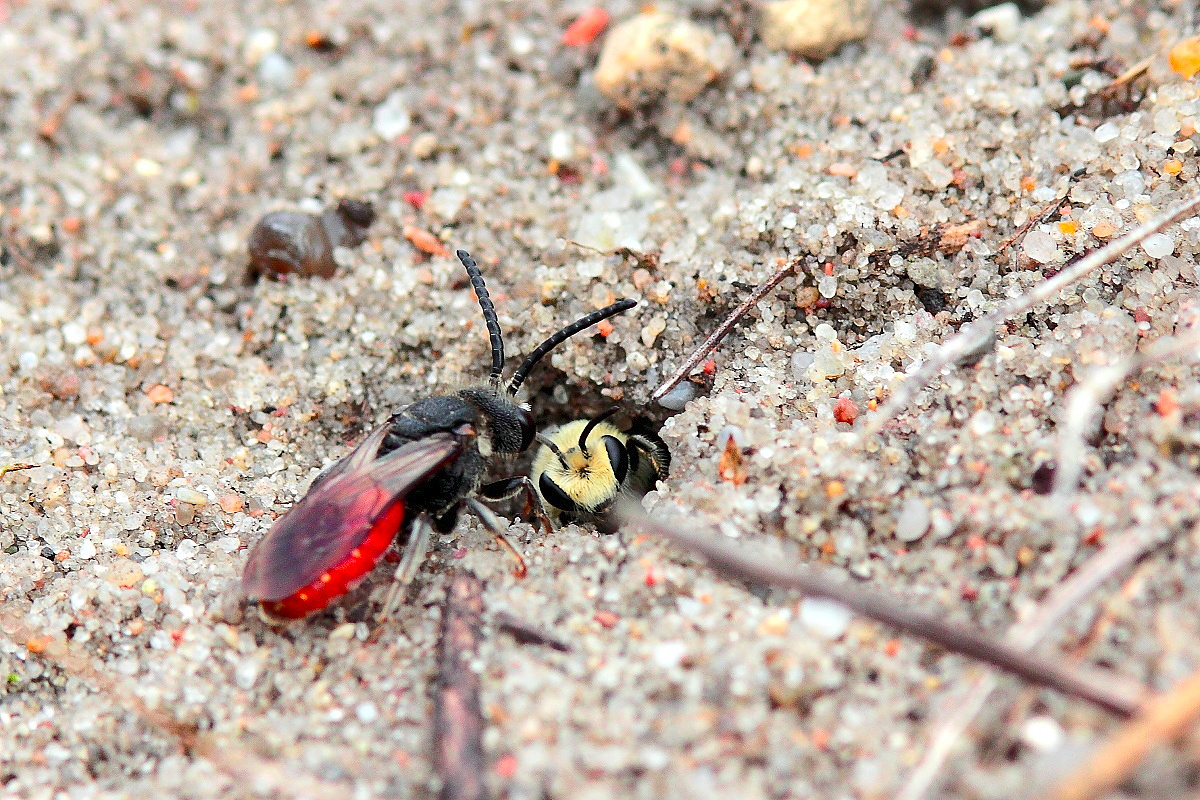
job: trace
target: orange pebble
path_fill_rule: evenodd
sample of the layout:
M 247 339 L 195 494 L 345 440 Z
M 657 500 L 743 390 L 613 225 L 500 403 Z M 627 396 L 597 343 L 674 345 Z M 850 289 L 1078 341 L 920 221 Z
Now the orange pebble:
M 859 410 L 856 404 L 850 398 L 840 398 L 835 402 L 834 409 L 834 418 L 838 422 L 853 424 L 859 415 Z
M 614 628 L 621 618 L 616 613 L 609 611 L 597 611 L 594 615 L 593 620 L 606 629 L 610 629 Z
M 445 246 L 436 236 L 429 232 L 411 225 L 405 225 L 402 231 L 403 235 L 416 247 L 427 254 L 445 256 L 449 254 Z
M 1169 51 L 1168 62 L 1173 71 L 1187 79 L 1191 79 L 1200 69 L 1200 36 L 1193 36 L 1179 42 Z
M 149 400 L 154 404 L 165 404 L 173 401 L 173 391 L 168 387 L 161 384 L 155 384 L 146 389 L 146 394 Z
M 497 759 L 495 766 L 495 770 L 498 775 L 503 778 L 510 778 L 515 774 L 518 764 L 516 757 L 511 754 L 506 754 Z
M 564 45 L 574 47 L 585 47 L 593 42 L 596 38 L 609 24 L 610 16 L 603 8 L 594 7 L 587 10 L 582 14 L 570 25 L 565 30 L 561 40 Z

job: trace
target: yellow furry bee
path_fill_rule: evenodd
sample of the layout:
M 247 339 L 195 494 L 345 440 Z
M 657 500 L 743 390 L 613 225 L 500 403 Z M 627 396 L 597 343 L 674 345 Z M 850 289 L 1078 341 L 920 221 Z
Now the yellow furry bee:
M 621 493 L 639 498 L 668 476 L 671 457 L 666 445 L 646 421 L 637 419 L 627 432 L 606 421 L 620 409 L 615 407 L 589 420 L 576 420 L 537 435 L 541 446 L 533 462 L 532 479 L 548 512 L 558 522 L 583 521 L 603 526 L 607 513 Z

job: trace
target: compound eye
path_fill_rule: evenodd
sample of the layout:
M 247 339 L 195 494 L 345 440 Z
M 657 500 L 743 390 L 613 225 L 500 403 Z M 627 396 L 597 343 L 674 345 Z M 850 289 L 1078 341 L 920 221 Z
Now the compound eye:
M 555 508 L 568 513 L 577 513 L 577 504 L 544 472 L 539 478 L 539 490 L 546 501 Z
M 516 416 L 516 422 L 519 430 L 521 442 L 520 447 L 518 452 L 523 452 L 529 448 L 534 440 L 536 433 L 536 426 L 534 420 L 530 411 L 518 406 Z
M 605 448 L 618 485 L 623 484 L 628 473 L 629 463 L 628 453 L 624 445 L 617 439 L 609 434 L 602 437 L 602 442 Z

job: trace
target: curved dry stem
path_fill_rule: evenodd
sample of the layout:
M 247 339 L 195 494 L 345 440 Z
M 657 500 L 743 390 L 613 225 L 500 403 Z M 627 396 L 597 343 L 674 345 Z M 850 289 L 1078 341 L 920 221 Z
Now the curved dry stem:
M 1073 389 L 1067 397 L 1063 423 L 1060 429 L 1058 463 L 1054 481 L 1054 495 L 1057 500 L 1066 500 L 1077 489 L 1082 473 L 1087 432 L 1095 428 L 1103 406 L 1112 398 L 1120 384 L 1131 376 L 1152 365 L 1174 358 L 1190 354 L 1194 358 L 1200 354 L 1200 326 L 1185 333 L 1160 339 L 1143 351 L 1115 364 L 1095 369 Z
M 1018 622 L 1010 628 L 1007 637 L 1016 647 L 1028 649 L 1040 644 L 1071 611 L 1077 608 L 1107 580 L 1139 559 L 1163 540 L 1147 535 L 1139 529 L 1133 529 L 1119 536 L 1106 548 L 1093 556 L 1043 601 L 1030 619 Z M 998 687 L 999 681 L 993 672 L 979 677 L 961 696 L 961 700 L 948 702 L 953 708 L 942 724 L 932 736 L 923 758 L 896 795 L 896 800 L 920 800 L 929 795 L 940 771 L 970 724 L 983 709 L 991 693 Z
M 779 562 L 751 556 L 714 535 L 689 530 L 646 516 L 639 507 L 625 502 L 616 511 L 622 524 L 633 524 L 668 541 L 701 560 L 713 571 L 732 579 L 802 592 L 806 595 L 831 600 L 860 615 L 937 644 L 949 650 L 983 662 L 1028 681 L 1089 702 L 1113 714 L 1126 717 L 1138 712 L 1146 693 L 1145 688 L 1109 671 L 1073 667 L 1063 660 L 1037 656 L 985 632 L 948 620 L 944 611 L 931 613 L 916 610 L 910 601 L 883 591 L 839 580 L 832 571 L 801 565 L 782 567 Z
M 1093 252 L 1049 279 L 1037 285 L 1025 294 L 1007 301 L 991 313 L 965 328 L 942 345 L 939 351 L 908 377 L 881 408 L 867 420 L 858 437 L 859 445 L 878 434 L 888 423 L 902 412 L 919 392 L 925 388 L 944 369 L 958 364 L 978 351 L 983 343 L 995 336 L 1001 324 L 1028 311 L 1099 268 L 1114 261 L 1152 235 L 1172 224 L 1193 214 L 1200 206 L 1200 194 L 1178 204 L 1124 236 Z

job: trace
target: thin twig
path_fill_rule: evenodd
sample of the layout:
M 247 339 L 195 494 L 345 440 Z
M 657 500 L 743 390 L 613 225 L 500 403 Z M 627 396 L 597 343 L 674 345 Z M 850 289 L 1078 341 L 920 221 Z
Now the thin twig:
M 996 252 L 997 257 L 1001 254 L 1031 229 L 1035 225 L 1047 219 L 1059 210 L 1065 205 L 1070 195 L 1070 187 L 1062 196 L 1045 207 L 1038 214 L 1031 216 L 1028 221 L 999 246 Z M 1070 177 L 1069 186 L 1086 173 L 1085 169 L 1075 170 Z
M 1086 762 L 1047 795 L 1045 800 L 1091 800 L 1106 793 L 1126 780 L 1154 748 L 1178 740 L 1200 717 L 1200 671 L 1187 678 L 1171 691 L 1148 701 L 1142 711 L 1114 734 L 1088 758 Z
M 1031 682 L 1092 703 L 1118 716 L 1130 716 L 1138 709 L 1145 691 L 1110 672 L 1086 671 L 1068 666 L 1062 659 L 1054 660 L 1030 654 L 985 633 L 948 621 L 944 613 L 931 614 L 915 610 L 910 601 L 872 589 L 839 581 L 831 572 L 803 565 L 781 567 L 777 563 L 748 556 L 713 535 L 697 533 L 645 516 L 641 510 L 630 504 L 623 504 L 618 510 L 619 518 L 662 537 L 701 560 L 711 569 L 727 577 L 751 583 L 800 591 L 806 595 L 830 599 L 861 615 L 940 645 L 951 651 L 979 660 Z
M 1161 338 L 1146 349 L 1116 364 L 1096 368 L 1071 391 L 1066 400 L 1059 440 L 1059 450 L 1054 481 L 1054 495 L 1060 500 L 1065 500 L 1076 490 L 1082 473 L 1085 442 L 1088 431 L 1094 428 L 1101 408 L 1113 395 L 1120 384 L 1130 376 L 1154 364 L 1189 353 L 1195 358 L 1200 344 L 1200 325 L 1184 334 Z
M 980 346 L 980 342 L 994 336 L 1002 323 L 1033 308 L 1100 267 L 1113 261 L 1168 225 L 1192 215 L 1200 206 L 1200 195 L 1196 195 L 1140 226 L 1130 233 L 1095 251 L 1024 294 L 1008 301 L 982 319 L 963 328 L 957 335 L 942 344 L 939 350 L 902 383 L 883 406 L 867 420 L 858 438 L 860 444 L 876 435 L 894 418 L 945 368 L 955 364 Z
M 544 645 L 561 652 L 571 652 L 572 648 L 567 642 L 506 610 L 494 612 L 492 619 L 497 628 L 511 634 L 519 643 Z
M 659 400 L 689 375 L 715 348 L 720 342 L 755 305 L 765 297 L 787 277 L 795 274 L 796 264 L 792 263 L 782 268 L 764 283 L 757 287 L 742 303 L 737 306 L 675 373 L 658 387 L 652 395 L 652 400 Z
M 24 462 L 16 462 L 0 466 L 0 477 L 10 472 L 37 468 L 40 465 Z
M 481 682 L 474 665 L 481 636 L 483 605 L 483 582 L 467 573 L 458 573 L 451 579 L 443 608 L 438 658 L 438 679 L 434 707 L 434 760 L 442 785 L 440 797 L 444 800 L 483 800 L 489 796 L 483 779 L 486 772 L 483 742 L 484 722 L 480 702 Z
M 1093 556 L 1044 601 L 1029 620 L 1016 623 L 1009 630 L 1007 639 L 1017 647 L 1030 649 L 1041 643 L 1068 613 L 1078 608 L 1108 579 L 1134 562 L 1159 543 L 1162 539 L 1145 535 L 1142 530 L 1136 528 L 1121 535 L 1101 551 Z M 961 743 L 963 733 L 985 705 L 989 697 L 999 684 L 996 674 L 990 672 L 978 677 L 957 703 L 946 703 L 954 708 L 931 738 L 923 758 L 896 796 L 896 800 L 920 800 L 929 794 L 937 775 L 955 746 Z
M 75 644 L 39 634 L 14 610 L 1 610 L 0 615 L 0 631 L 12 641 L 25 647 L 43 661 L 55 665 L 69 675 L 85 681 L 107 698 L 115 709 L 131 710 L 147 723 L 174 738 L 181 749 L 195 757 L 203 758 L 232 780 L 236 796 L 257 797 L 272 793 L 300 799 L 325 800 L 353 800 L 353 792 L 310 775 L 299 775 L 279 763 L 198 731 L 193 726 L 182 723 L 160 710 L 149 706 L 121 680 L 93 665 L 91 657 Z

